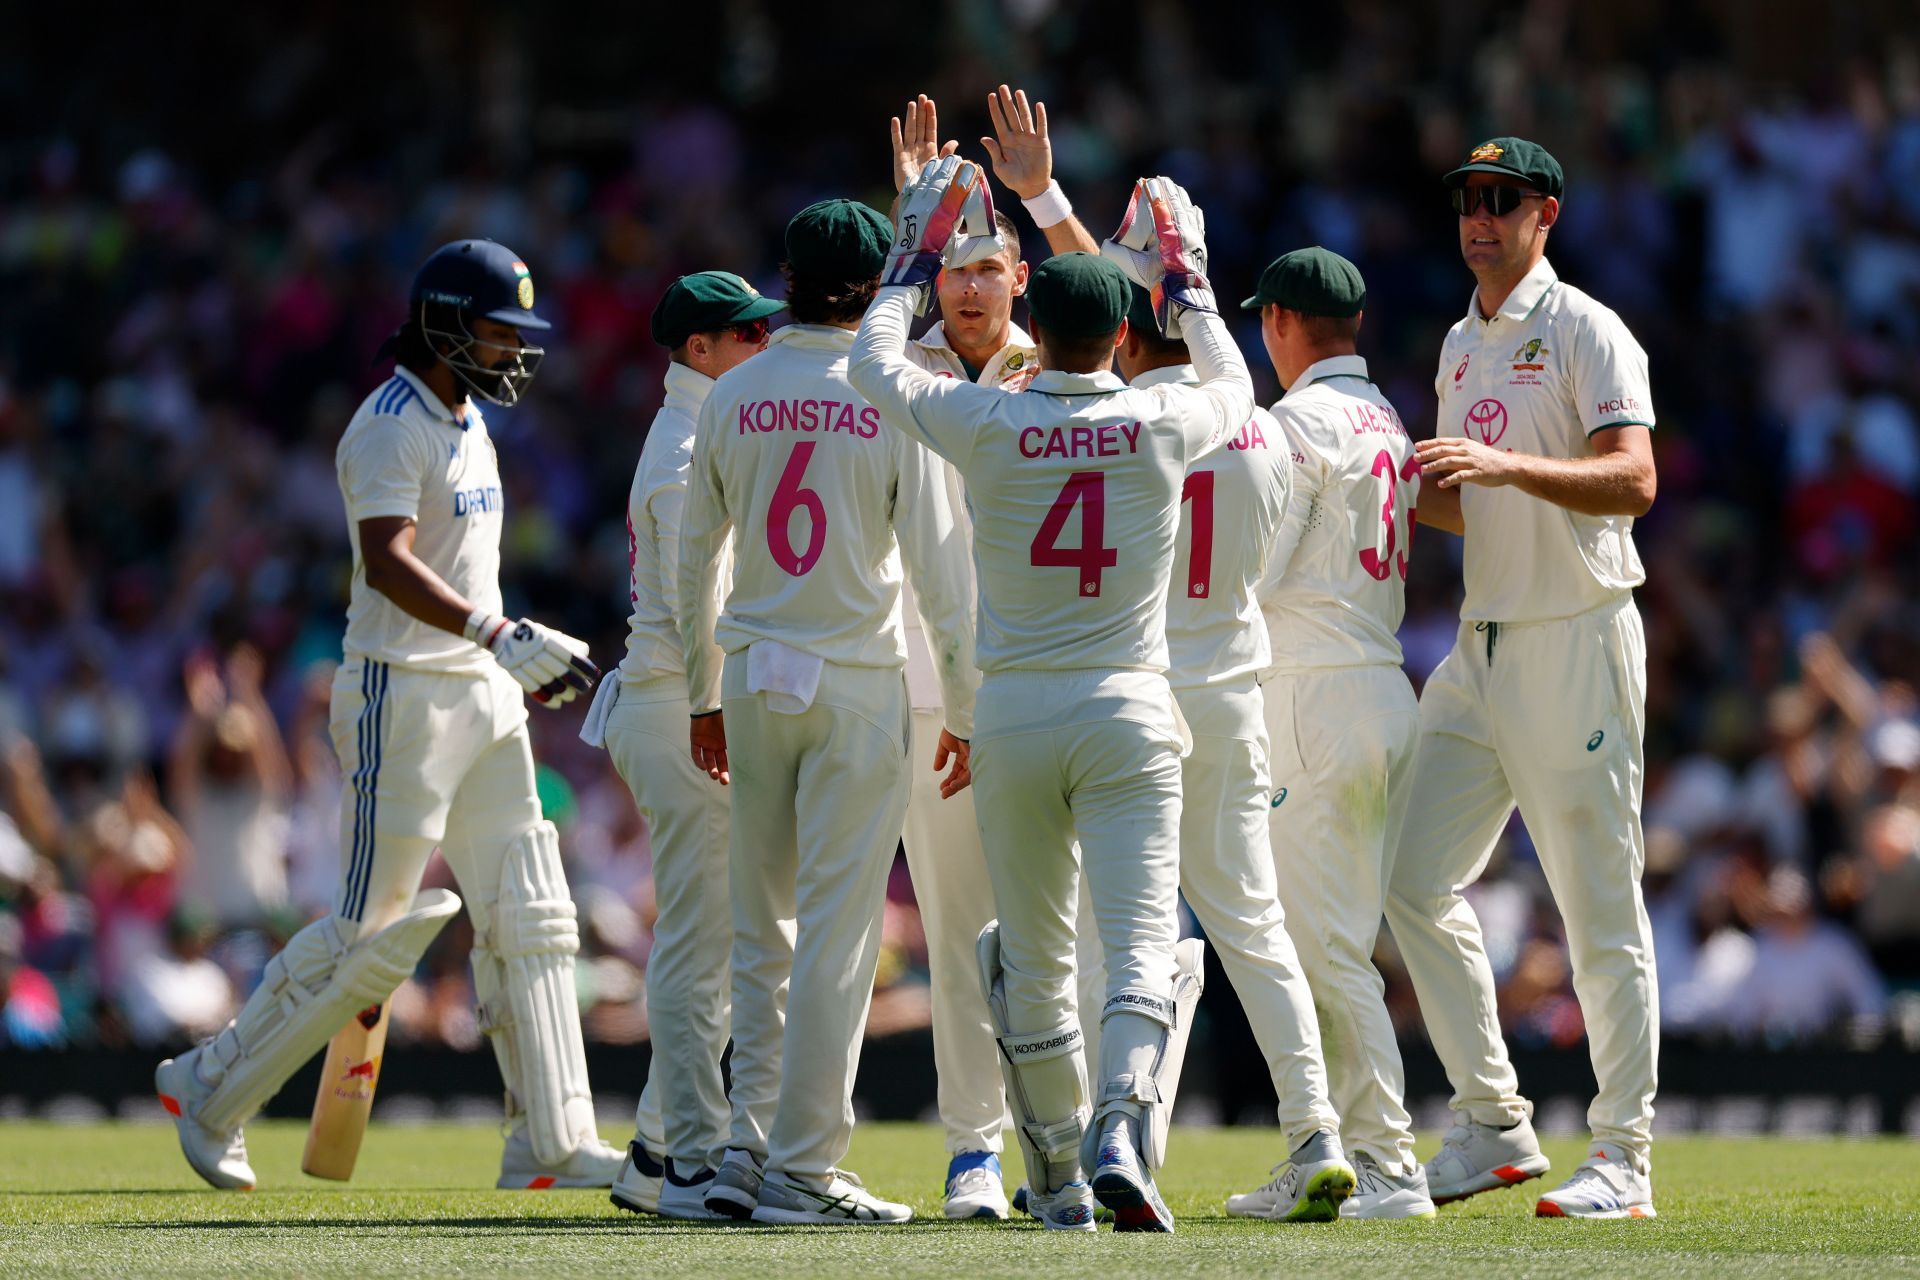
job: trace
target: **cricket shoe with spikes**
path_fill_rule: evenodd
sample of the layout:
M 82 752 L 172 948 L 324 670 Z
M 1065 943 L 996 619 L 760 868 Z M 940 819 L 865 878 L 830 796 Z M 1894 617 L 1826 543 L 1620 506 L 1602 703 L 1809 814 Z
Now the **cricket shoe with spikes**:
M 620 1176 L 627 1158 L 627 1154 L 595 1137 L 586 1137 L 566 1159 L 554 1165 L 542 1165 L 535 1155 L 525 1125 L 514 1128 L 508 1139 L 502 1156 L 501 1173 L 495 1184 L 498 1189 L 611 1188 Z
M 757 1207 L 764 1180 L 764 1171 L 759 1161 L 747 1150 L 729 1148 L 706 1191 L 703 1203 L 707 1209 L 733 1220 L 744 1221 L 751 1218 Z
M 1436 1208 L 1429 1194 L 1423 1169 L 1416 1163 L 1411 1165 L 1410 1173 L 1398 1176 L 1388 1173 L 1368 1152 L 1355 1153 L 1352 1162 L 1357 1181 L 1353 1194 L 1340 1205 L 1340 1217 L 1355 1219 L 1431 1219 L 1437 1216 Z
M 1034 1207 L 1035 1201 L 1032 1195 L 1030 1184 L 1023 1181 L 1016 1189 L 1010 1201 L 1012 1211 L 1028 1215 L 1040 1220 L 1042 1216 Z M 1093 1205 L 1093 1213 L 1096 1222 L 1109 1223 L 1113 1221 L 1112 1211 L 1095 1201 Z
M 1029 1195 L 1023 1210 L 1040 1221 L 1046 1230 L 1093 1232 L 1096 1228 L 1096 1217 L 1112 1219 L 1111 1213 L 1097 1207 L 1091 1187 L 1087 1182 L 1077 1180 L 1067 1184 L 1052 1195 Z
M 950 1219 L 1005 1219 L 1008 1215 L 1008 1203 L 1002 1180 L 1002 1171 L 998 1156 L 991 1152 L 958 1152 L 950 1159 L 945 1188 L 945 1216 Z
M 1133 1118 L 1123 1115 L 1108 1116 L 1097 1149 L 1098 1153 L 1091 1180 L 1093 1195 L 1114 1214 L 1114 1229 L 1118 1232 L 1174 1232 L 1174 1218 L 1161 1197 L 1150 1173 L 1140 1162 L 1132 1133 Z
M 162 1062 L 155 1072 L 155 1087 L 164 1108 L 174 1118 L 183 1154 L 195 1172 L 216 1189 L 253 1190 L 256 1177 L 249 1164 L 242 1127 L 225 1134 L 205 1128 L 196 1118 L 199 1105 L 212 1091 L 199 1080 L 194 1065 L 199 1049 Z
M 1450 1203 L 1485 1191 L 1509 1187 L 1544 1174 L 1552 1167 L 1542 1152 L 1530 1121 L 1524 1118 L 1509 1127 L 1499 1127 L 1477 1123 L 1456 1113 L 1456 1122 L 1446 1135 L 1440 1150 L 1424 1167 L 1431 1197 L 1436 1204 Z
M 1229 1215 L 1287 1222 L 1332 1222 L 1340 1216 L 1342 1205 L 1354 1192 L 1357 1174 L 1345 1158 L 1339 1139 L 1324 1130 L 1316 1132 L 1270 1171 L 1274 1176 L 1268 1183 L 1254 1191 L 1229 1197 L 1226 1207 Z
M 762 1183 L 758 1205 L 751 1214 L 753 1222 L 778 1225 L 897 1224 L 909 1221 L 914 1214 L 906 1204 L 885 1201 L 868 1192 L 855 1174 L 837 1169 L 822 1180 L 802 1181 L 799 1177 L 771 1170 Z
M 1564 1184 L 1542 1195 L 1536 1206 L 1536 1217 L 1571 1217 L 1597 1219 L 1656 1218 L 1649 1175 L 1639 1170 L 1623 1150 L 1598 1144 Z
M 631 1141 L 620 1171 L 611 1188 L 609 1200 L 617 1208 L 634 1213 L 658 1214 L 665 1175 L 662 1159 L 653 1155 L 639 1139 Z

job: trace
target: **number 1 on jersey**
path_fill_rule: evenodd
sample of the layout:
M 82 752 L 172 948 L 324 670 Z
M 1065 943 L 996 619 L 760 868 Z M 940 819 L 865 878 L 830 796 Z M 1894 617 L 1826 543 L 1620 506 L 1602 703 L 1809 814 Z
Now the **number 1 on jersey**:
M 1186 580 L 1189 598 L 1203 599 L 1209 596 L 1214 525 L 1214 472 L 1198 471 L 1188 475 L 1183 483 L 1181 502 L 1191 502 L 1189 564 Z
M 1073 472 L 1053 503 L 1030 546 L 1030 565 L 1038 567 L 1072 567 L 1080 570 L 1080 596 L 1099 597 L 1103 569 L 1117 565 L 1118 551 L 1104 545 L 1104 472 Z M 1078 547 L 1060 547 L 1058 541 L 1075 506 L 1081 506 L 1080 539 Z

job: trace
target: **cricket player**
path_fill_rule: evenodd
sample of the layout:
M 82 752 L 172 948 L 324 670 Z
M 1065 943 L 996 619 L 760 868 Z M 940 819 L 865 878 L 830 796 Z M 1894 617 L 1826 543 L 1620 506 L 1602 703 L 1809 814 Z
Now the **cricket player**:
M 728 878 L 729 805 L 725 789 L 693 764 L 686 742 L 689 703 L 677 608 L 680 535 L 697 417 L 717 377 L 768 348 L 768 318 L 785 307 L 731 272 L 708 271 L 682 276 L 667 289 L 651 316 L 651 337 L 670 352 L 663 403 L 646 434 L 628 502 L 631 613 L 626 655 L 615 679 L 602 682 L 581 736 L 592 745 L 605 745 L 648 825 L 657 913 L 647 971 L 647 999 L 653 1054 L 627 1156 L 610 1196 L 617 1207 L 677 1218 L 714 1218 L 703 1202 L 725 1142 L 729 1111 L 720 1064 L 729 1036 L 729 958 L 732 928 Z
M 948 795 L 964 787 L 976 681 L 966 555 L 947 481 L 925 449 L 881 427 L 878 411 L 847 383 L 853 331 L 877 285 L 891 230 L 880 213 L 849 200 L 828 200 L 801 210 L 786 229 L 789 326 L 775 334 L 768 352 L 720 377 L 702 408 L 694 445 L 678 590 L 695 762 L 711 777 L 735 783 L 731 831 L 733 1078 L 731 1134 L 705 1203 L 714 1212 L 771 1223 L 898 1223 L 912 1217 L 908 1206 L 878 1198 L 840 1168 L 852 1131 L 851 1096 L 879 952 L 885 882 L 908 802 L 910 723 L 899 612 L 902 558 L 930 630 L 946 719 L 933 755 Z M 731 531 L 735 576 L 722 613 L 715 617 L 720 550 Z
M 553 825 L 542 818 L 522 694 L 553 708 L 590 689 L 598 674 L 580 641 L 531 621 L 500 616 L 499 546 L 504 506 L 496 452 L 473 396 L 508 407 L 520 399 L 544 352 L 522 343 L 522 331 L 544 329 L 526 264 L 496 242 L 466 239 L 437 250 L 414 278 L 408 320 L 388 344 L 399 360 L 394 377 L 366 397 L 336 451 L 355 564 L 342 661 L 333 689 L 332 734 L 348 782 L 342 801 L 342 885 L 332 913 L 298 932 L 269 964 L 259 986 L 226 1029 L 156 1071 L 156 1085 L 195 1172 L 219 1188 L 252 1186 L 241 1126 L 358 1010 L 385 1000 L 407 975 L 460 900 L 438 889 L 415 897 L 430 853 L 439 845 L 456 875 L 474 927 L 472 961 L 480 1025 L 492 1041 L 507 1088 L 508 1136 L 497 1186 L 504 1188 L 609 1186 L 622 1156 L 597 1138 L 573 985 L 578 932 Z
M 1540 1175 L 1547 1170 L 1498 1027 L 1494 985 L 1477 919 L 1460 891 L 1478 877 L 1517 802 L 1562 916 L 1599 1091 L 1589 1109 L 1591 1152 L 1566 1183 L 1538 1200 L 1539 1216 L 1654 1217 L 1649 1156 L 1658 1028 L 1652 936 L 1641 892 L 1645 645 L 1631 590 L 1645 579 L 1630 528 L 1656 496 L 1647 356 L 1614 313 L 1556 277 L 1544 254 L 1564 186 L 1561 166 L 1539 144 L 1505 136 L 1480 145 L 1448 176 L 1463 257 L 1478 282 L 1467 315 L 1447 334 L 1438 368 L 1439 434 L 1416 447 L 1423 476 L 1419 519 L 1465 537 L 1465 592 L 1458 641 L 1420 697 L 1420 743 L 1408 817 L 1390 879 L 1387 914 L 1455 1093 L 1456 1124 L 1426 1169 L 1433 1199 L 1443 1202 Z
M 1435 1211 L 1414 1151 L 1398 1047 L 1372 956 L 1382 917 L 1388 866 L 1405 812 L 1417 738 L 1417 711 L 1396 635 L 1404 610 L 1404 579 L 1419 478 L 1411 440 L 1355 348 L 1367 293 L 1359 269 L 1339 255 L 1315 246 L 1290 252 L 1268 266 L 1244 308 L 1259 311 L 1265 348 L 1285 395 L 1274 407 L 1278 446 L 1293 456 L 1294 491 L 1259 596 L 1272 657 L 1262 676 L 1266 736 L 1271 745 L 1271 798 L 1262 808 L 1280 895 L 1319 1016 L 1332 1097 L 1359 1180 L 1341 1216 L 1372 1218 L 1432 1217 Z M 1229 1212 L 1268 1216 L 1270 1201 L 1290 1199 L 1286 1168 L 1273 1184 L 1229 1201 Z
M 946 257 L 986 230 L 968 215 L 986 181 L 977 166 L 947 156 L 929 165 L 902 197 L 886 281 L 863 323 L 848 376 L 888 422 L 957 466 L 968 488 L 979 582 L 981 690 L 972 765 L 980 788 L 976 809 L 1000 921 L 981 936 L 980 961 L 1039 1217 L 1052 1228 L 1092 1230 L 1088 1186 L 1116 1215 L 1116 1229 L 1171 1231 L 1174 1222 L 1154 1186 L 1199 981 L 1199 946 L 1175 943 L 1181 755 L 1187 740 L 1166 679 L 1165 615 L 1182 479 L 1188 464 L 1223 444 L 1251 415 L 1251 385 L 1193 258 L 1202 248 L 1199 215 L 1170 180 L 1142 181 L 1112 251 L 1164 299 L 1164 323 L 1192 344 L 1202 384 L 1130 390 L 1108 369 L 1126 328 L 1127 276 L 1109 260 L 1078 252 L 1052 257 L 1030 275 L 1027 298 L 1043 370 L 1019 396 L 926 374 L 905 356 L 908 327 Z M 1077 832 L 1108 965 L 1099 1087 L 1089 1099 L 1073 987 Z

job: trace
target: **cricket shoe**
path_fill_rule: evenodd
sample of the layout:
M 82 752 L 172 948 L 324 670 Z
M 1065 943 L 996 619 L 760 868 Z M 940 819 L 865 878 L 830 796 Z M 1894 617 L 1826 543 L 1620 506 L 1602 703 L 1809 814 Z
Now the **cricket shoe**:
M 1322 1129 L 1301 1144 L 1288 1159 L 1273 1167 L 1271 1181 L 1254 1191 L 1229 1197 L 1226 1207 L 1230 1215 L 1294 1223 L 1335 1221 L 1340 1215 L 1343 1203 L 1355 1192 L 1356 1173 L 1346 1159 L 1338 1138 Z
M 1025 1211 L 1038 1219 L 1046 1230 L 1091 1232 L 1096 1230 L 1096 1208 L 1092 1189 L 1086 1181 L 1077 1180 L 1067 1184 L 1051 1196 L 1029 1194 Z
M 500 1189 L 611 1188 L 620 1176 L 627 1157 L 624 1153 L 595 1137 L 586 1137 L 565 1160 L 553 1165 L 542 1165 L 534 1154 L 526 1126 L 520 1125 L 510 1134 L 503 1152 L 501 1172 L 495 1186 Z
M 1339 1217 L 1350 1219 L 1431 1219 L 1437 1216 L 1436 1208 L 1429 1194 L 1424 1170 L 1415 1162 L 1408 1174 L 1397 1176 L 1387 1173 L 1371 1154 L 1363 1151 L 1355 1154 L 1352 1162 L 1357 1181 L 1353 1194 L 1341 1204 Z
M 1002 1181 L 1002 1169 L 997 1155 L 990 1152 L 959 1152 L 952 1157 L 948 1168 L 945 1190 L 945 1216 L 950 1219 L 1006 1219 L 1009 1207 Z
M 1509 1127 L 1498 1127 L 1474 1122 L 1456 1113 L 1456 1122 L 1446 1135 L 1440 1150 L 1424 1167 L 1431 1197 L 1436 1204 L 1450 1203 L 1485 1191 L 1509 1187 L 1542 1175 L 1550 1169 L 1550 1161 L 1542 1154 L 1531 1122 L 1524 1118 Z
M 1010 1201 L 1012 1211 L 1028 1215 L 1041 1220 L 1041 1214 L 1033 1207 L 1034 1203 L 1029 1183 L 1023 1181 L 1016 1189 Z M 1112 1211 L 1095 1201 L 1093 1211 L 1096 1222 L 1113 1222 Z
M 725 1151 L 722 1162 L 708 1186 L 703 1203 L 707 1209 L 724 1217 L 738 1221 L 750 1220 L 758 1206 L 764 1178 L 762 1167 L 752 1154 L 742 1149 L 729 1148 Z
M 761 1186 L 759 1202 L 752 1214 L 753 1222 L 778 1225 L 897 1224 L 909 1221 L 913 1215 L 908 1205 L 883 1200 L 869 1193 L 855 1175 L 837 1169 L 827 1176 L 824 1187 L 814 1187 L 779 1171 L 768 1172 Z
M 1114 1213 L 1115 1232 L 1174 1232 L 1174 1218 L 1161 1197 L 1150 1174 L 1139 1161 L 1131 1131 L 1132 1120 L 1123 1114 L 1109 1117 L 1101 1135 L 1091 1181 L 1092 1192 L 1099 1201 Z
M 610 1201 L 617 1208 L 635 1213 L 658 1214 L 666 1171 L 660 1159 L 655 1157 L 638 1138 L 630 1142 L 620 1172 L 611 1187 Z
M 1650 1177 L 1622 1157 L 1627 1154 L 1616 1147 L 1612 1156 L 1606 1146 L 1597 1146 L 1564 1184 L 1542 1195 L 1536 1206 L 1536 1217 L 1571 1217 L 1597 1219 L 1654 1218 L 1656 1214 L 1652 1199 Z
M 658 1214 L 664 1218 L 687 1220 L 722 1220 L 728 1216 L 706 1206 L 706 1199 L 716 1175 L 714 1170 L 702 1164 L 692 1166 L 690 1172 L 683 1172 L 671 1156 L 664 1160 L 664 1185 L 658 1197 Z
M 227 1133 L 217 1133 L 201 1125 L 195 1117 L 199 1106 L 212 1091 L 199 1080 L 194 1064 L 199 1052 L 197 1048 L 176 1059 L 164 1060 L 155 1071 L 155 1089 L 165 1110 L 174 1118 L 182 1151 L 193 1170 L 216 1189 L 253 1190 L 256 1178 L 248 1160 L 242 1127 Z

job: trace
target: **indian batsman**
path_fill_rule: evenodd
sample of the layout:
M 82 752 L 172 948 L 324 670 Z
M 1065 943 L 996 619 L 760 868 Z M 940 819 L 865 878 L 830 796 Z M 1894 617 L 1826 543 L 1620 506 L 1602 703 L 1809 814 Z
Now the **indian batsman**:
M 1372 957 L 1384 908 L 1385 886 L 1411 784 L 1419 719 L 1396 635 L 1404 610 L 1404 583 L 1419 480 L 1411 439 L 1355 349 L 1366 300 L 1365 283 L 1354 264 L 1322 247 L 1293 250 L 1270 264 L 1242 308 L 1259 312 L 1264 345 L 1285 395 L 1273 408 L 1279 446 L 1293 455 L 1294 492 L 1258 596 L 1273 656 L 1261 676 L 1272 776 L 1264 817 L 1281 900 L 1317 1006 L 1331 1092 L 1359 1182 L 1340 1214 L 1360 1218 L 1432 1217 L 1435 1213 L 1414 1148 L 1398 1047 Z M 1285 1170 L 1275 1184 L 1228 1200 L 1229 1213 L 1269 1216 L 1269 1202 L 1289 1199 Z
M 647 1003 L 653 1053 L 626 1160 L 610 1194 L 616 1207 L 676 1218 L 718 1218 L 703 1202 L 726 1139 L 729 1110 L 720 1064 L 729 1038 L 729 957 L 732 925 L 728 880 L 729 805 L 726 790 L 693 764 L 685 742 L 689 704 L 677 609 L 680 538 L 697 417 L 718 376 L 768 348 L 770 316 L 785 308 L 730 271 L 706 271 L 680 277 L 667 289 L 651 316 L 651 337 L 670 352 L 663 403 L 648 430 L 630 490 L 628 509 L 631 613 L 626 655 L 615 679 L 602 681 L 581 736 L 592 745 L 605 745 L 648 825 L 657 916 L 647 968 Z
M 1196 387 L 1127 388 L 1108 368 L 1126 329 L 1127 275 L 1107 259 L 1082 253 L 1054 256 L 1031 274 L 1027 298 L 1043 370 L 1019 396 L 926 374 L 904 356 L 908 330 L 944 260 L 989 230 L 971 219 L 986 178 L 977 166 L 947 156 L 929 165 L 903 196 L 883 287 L 861 327 L 848 377 L 890 424 L 959 467 L 973 513 L 981 624 L 976 808 L 1000 921 L 981 936 L 980 962 L 1031 1181 L 1033 1208 L 1049 1228 L 1092 1230 L 1090 1191 L 1116 1213 L 1116 1229 L 1170 1231 L 1174 1223 L 1154 1185 L 1199 982 L 1197 944 L 1175 949 L 1181 756 L 1188 742 L 1166 679 L 1165 611 L 1184 470 L 1243 426 L 1252 410 L 1251 384 L 1193 260 L 1202 245 L 1198 214 L 1168 179 L 1140 183 L 1114 252 L 1166 299 L 1166 324 L 1189 337 L 1203 381 Z M 1099 1090 L 1090 1098 L 1073 991 L 1077 833 L 1108 966 Z
M 1418 759 L 1407 821 L 1391 876 L 1386 912 L 1453 1088 L 1456 1123 L 1426 1170 L 1433 1199 L 1444 1202 L 1541 1175 L 1547 1168 L 1500 1034 L 1493 979 L 1476 916 L 1460 891 L 1480 875 L 1517 802 L 1564 921 L 1576 993 L 1585 1019 L 1599 1091 L 1589 1109 L 1590 1155 L 1564 1184 L 1538 1200 L 1540 1217 L 1651 1218 L 1650 1150 L 1658 1029 L 1653 944 L 1641 892 L 1645 642 L 1632 591 L 1645 577 L 1630 529 L 1656 496 L 1647 356 L 1613 311 L 1557 279 L 1544 254 L 1564 190 L 1561 165 L 1539 144 L 1507 136 L 1481 144 L 1448 177 L 1463 257 L 1478 282 L 1467 315 L 1446 335 L 1437 376 L 1438 436 L 1420 443 L 1421 521 L 1465 536 L 1465 594 L 1457 642 L 1421 695 Z
M 840 1167 L 852 1133 L 851 1095 L 878 961 L 885 883 L 907 805 L 911 724 L 899 614 L 903 558 L 930 629 L 946 714 L 934 757 L 948 795 L 965 786 L 976 677 L 965 546 L 945 476 L 924 448 L 880 426 L 880 413 L 847 383 L 852 333 L 876 288 L 891 230 L 880 213 L 850 200 L 826 200 L 800 211 L 786 229 L 789 326 L 775 334 L 767 353 L 718 378 L 701 412 L 695 440 L 678 589 L 695 762 L 714 779 L 735 782 L 730 849 L 734 1055 L 731 1136 L 704 1203 L 714 1212 L 771 1223 L 898 1223 L 912 1217 L 908 1206 L 878 1198 Z M 720 550 L 731 531 L 735 576 L 722 613 L 715 617 Z
M 444 246 L 423 264 L 412 285 L 409 319 L 388 342 L 398 361 L 394 376 L 365 399 L 338 446 L 337 466 L 355 562 L 342 663 L 333 685 L 332 734 L 347 782 L 342 801 L 342 885 L 332 913 L 300 930 L 269 964 L 259 986 L 226 1029 L 156 1071 L 156 1085 L 195 1172 L 218 1188 L 252 1187 L 241 1126 L 357 1011 L 385 1000 L 408 975 L 460 900 L 440 889 L 415 896 L 428 858 L 439 845 L 456 875 L 474 927 L 472 962 L 480 1026 L 492 1041 L 507 1088 L 508 1136 L 497 1185 L 502 1188 L 609 1186 L 622 1156 L 597 1138 L 573 983 L 578 931 L 553 825 L 542 818 L 522 696 L 554 708 L 591 689 L 598 674 L 579 641 L 534 622 L 500 616 L 499 547 L 504 505 L 496 452 L 473 396 L 506 407 L 518 402 L 544 353 L 521 335 L 550 328 L 532 309 L 535 294 L 527 266 L 499 243 L 468 239 Z

